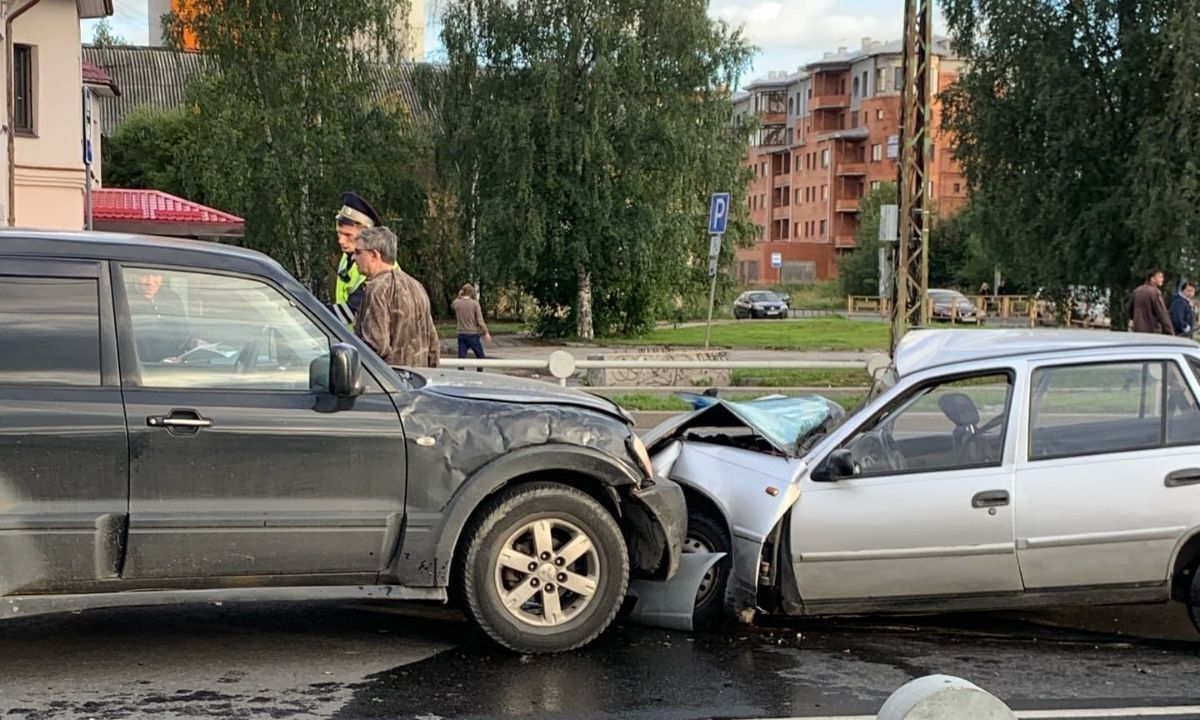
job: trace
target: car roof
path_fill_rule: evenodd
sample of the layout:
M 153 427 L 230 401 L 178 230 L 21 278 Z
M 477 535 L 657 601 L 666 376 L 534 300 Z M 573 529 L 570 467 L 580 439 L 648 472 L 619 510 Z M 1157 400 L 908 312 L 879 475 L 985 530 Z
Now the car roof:
M 259 252 L 216 242 L 131 234 L 83 231 L 74 232 L 13 228 L 2 228 L 0 232 L 0 255 L 24 255 L 39 258 L 55 257 L 64 258 L 108 259 L 128 261 L 170 263 L 249 270 L 286 272 L 273 259 Z
M 917 329 L 906 333 L 897 347 L 893 364 L 898 374 L 904 376 L 927 369 L 968 361 L 1091 350 L 1131 348 L 1180 349 L 1197 349 L 1197 343 L 1189 339 L 1157 334 L 1115 332 L 1107 330 L 1060 329 Z

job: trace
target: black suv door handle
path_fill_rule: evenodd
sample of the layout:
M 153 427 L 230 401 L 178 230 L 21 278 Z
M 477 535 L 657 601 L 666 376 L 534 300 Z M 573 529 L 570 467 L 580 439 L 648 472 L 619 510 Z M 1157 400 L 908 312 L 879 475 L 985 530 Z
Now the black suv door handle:
M 1190 468 L 1175 471 L 1168 474 L 1165 479 L 1164 483 L 1166 487 L 1176 487 L 1190 485 L 1200 484 L 1200 468 Z
M 979 508 L 1003 506 L 1007 506 L 1010 501 L 1010 496 L 1008 492 L 1003 490 L 993 490 L 978 492 L 972 499 L 972 508 Z
M 146 418 L 147 425 L 151 427 L 165 427 L 170 431 L 177 430 L 195 432 L 202 428 L 207 428 L 213 425 L 212 420 L 201 416 L 199 412 L 194 410 L 172 410 L 169 414 L 162 416 L 150 416 Z

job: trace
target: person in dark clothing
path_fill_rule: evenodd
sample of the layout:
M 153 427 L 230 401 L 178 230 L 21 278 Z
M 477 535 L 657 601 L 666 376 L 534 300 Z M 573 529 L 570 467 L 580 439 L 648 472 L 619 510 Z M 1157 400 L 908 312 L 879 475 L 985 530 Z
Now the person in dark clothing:
M 1196 317 L 1192 302 L 1195 295 L 1195 285 L 1189 281 L 1184 283 L 1175 297 L 1170 308 L 1170 317 L 1173 329 L 1176 336 L 1192 338 L 1195 331 Z
M 1147 274 L 1146 282 L 1133 291 L 1127 310 L 1132 323 L 1133 332 L 1174 335 L 1174 329 L 1161 292 L 1164 279 L 1162 271 L 1154 269 Z
M 148 270 L 137 272 L 133 277 L 133 282 L 127 283 L 127 294 L 129 309 L 135 332 L 135 344 L 139 359 L 143 362 L 159 363 L 179 363 L 179 356 L 188 349 L 192 339 L 184 304 L 177 293 L 163 285 L 163 275 Z

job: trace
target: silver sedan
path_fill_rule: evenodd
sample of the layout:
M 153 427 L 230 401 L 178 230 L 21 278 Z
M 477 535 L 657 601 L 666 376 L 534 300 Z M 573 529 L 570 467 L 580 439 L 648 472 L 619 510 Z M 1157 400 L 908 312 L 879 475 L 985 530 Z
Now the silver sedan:
M 892 359 L 877 363 L 873 389 L 859 408 L 845 416 L 777 413 L 753 404 L 721 402 L 670 421 L 646 436 L 656 470 L 683 485 L 688 497 L 693 572 L 682 572 L 670 596 L 647 601 L 660 618 L 672 615 L 658 606 L 695 602 L 693 621 L 703 624 L 728 615 L 748 622 L 759 612 L 805 615 L 926 612 L 1177 601 L 1187 603 L 1200 630 L 1200 348 L 1189 339 L 1083 330 L 925 330 L 908 333 Z

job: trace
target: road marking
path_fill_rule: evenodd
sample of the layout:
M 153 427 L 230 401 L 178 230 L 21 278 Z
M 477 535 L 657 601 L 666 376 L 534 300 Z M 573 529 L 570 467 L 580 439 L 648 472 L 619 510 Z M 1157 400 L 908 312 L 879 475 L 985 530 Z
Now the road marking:
M 1112 718 L 1176 718 L 1190 716 L 1200 716 L 1200 705 L 1188 706 L 1138 707 L 1116 708 L 1043 710 L 1014 711 L 1015 716 L 1021 720 L 1082 720 Z M 801 716 L 786 718 L 773 718 L 760 720 L 877 720 L 877 715 L 854 715 L 852 716 Z

